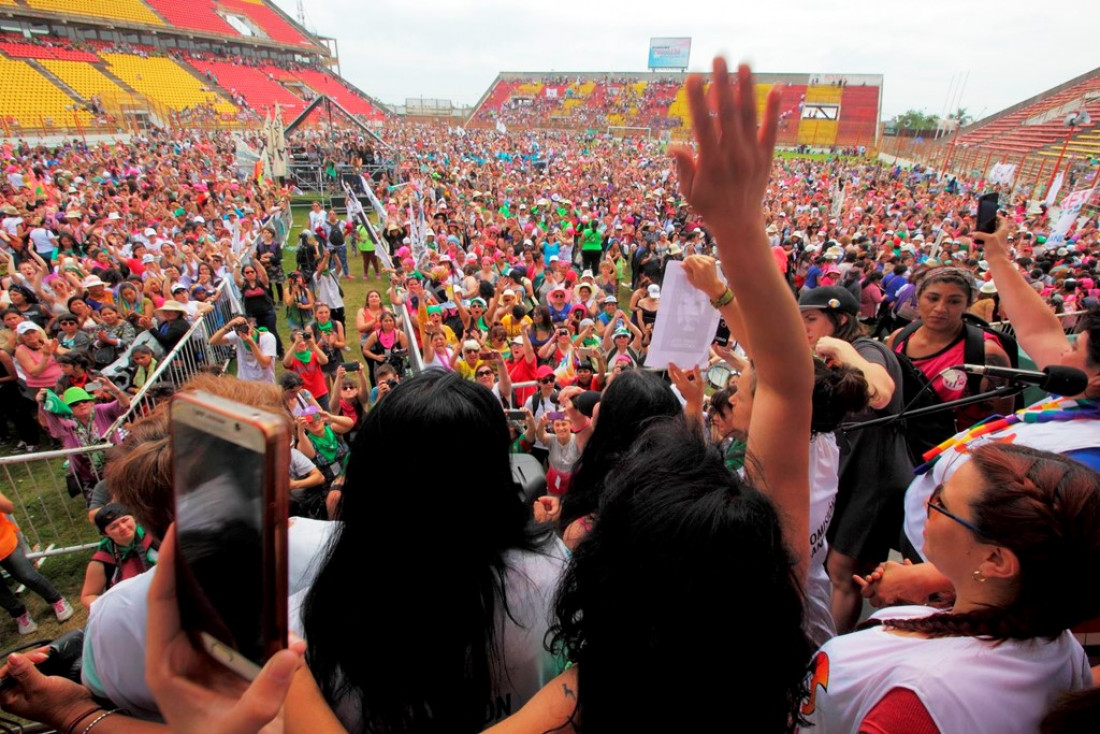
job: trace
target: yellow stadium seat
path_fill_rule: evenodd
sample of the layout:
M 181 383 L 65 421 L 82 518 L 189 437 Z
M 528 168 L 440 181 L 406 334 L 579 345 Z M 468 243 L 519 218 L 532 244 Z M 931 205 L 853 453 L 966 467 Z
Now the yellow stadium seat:
M 4 79 L 5 95 L 4 110 L 0 115 L 4 120 L 15 119 L 23 128 L 71 127 L 75 124 L 86 125 L 91 121 L 91 115 L 83 109 L 73 109 L 80 106 L 51 81 L 25 62 L 0 58 L 0 78 Z
M 799 122 L 797 143 L 815 146 L 831 146 L 836 144 L 838 125 L 838 121 L 834 120 L 814 119 L 804 119 Z
M 105 99 L 115 99 L 129 94 L 93 65 L 87 62 L 50 60 L 38 60 L 44 67 L 55 75 L 82 97 L 86 99 L 96 96 Z
M 114 19 L 159 26 L 166 25 L 153 11 L 140 0 L 26 0 L 26 5 L 32 8 L 41 10 L 94 17 L 104 19 Z
M 163 57 L 144 58 L 127 54 L 101 53 L 102 58 L 110 64 L 110 71 L 135 90 L 154 102 L 177 111 L 187 108 L 212 104 L 219 113 L 236 114 L 237 108 L 213 91 L 204 88 L 201 82 L 171 59 Z
M 843 87 L 828 85 L 807 86 L 806 97 L 806 103 L 820 103 L 839 104 L 843 93 Z

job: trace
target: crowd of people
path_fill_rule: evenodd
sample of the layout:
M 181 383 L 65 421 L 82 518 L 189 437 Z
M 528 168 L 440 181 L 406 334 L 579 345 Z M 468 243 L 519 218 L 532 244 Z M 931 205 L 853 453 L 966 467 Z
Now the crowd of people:
M 89 608 L 80 683 L 40 675 L 38 652 L 10 657 L 4 670 L 17 684 L 0 692 L 4 709 L 70 731 L 130 732 L 157 718 L 180 730 L 255 731 L 278 715 L 284 730 L 493 732 L 711 730 L 862 732 L 1079 731 L 1097 705 L 1088 658 L 1070 630 L 1100 615 L 1100 595 L 1087 580 L 1100 555 L 1100 320 L 1097 304 L 1098 221 L 1086 217 L 1055 245 L 1048 213 L 1004 191 L 995 232 L 976 231 L 976 202 L 987 182 L 864 159 L 773 160 L 780 93 L 770 94 L 758 130 L 751 75 L 716 61 L 709 100 L 697 78 L 688 83 L 696 147 L 547 132 L 517 134 L 396 125 L 386 140 L 404 155 L 394 180 L 384 173 L 369 182 L 381 204 L 378 241 L 355 219 L 315 204 L 301 230 L 291 229 L 285 192 L 235 175 L 227 137 L 167 135 L 113 148 L 7 148 L 0 237 L 9 255 L 2 340 L 7 416 L 25 446 L 37 447 L 42 426 L 67 447 L 95 443 L 201 314 L 230 313 L 211 330 L 210 345 L 234 348 L 234 376 L 202 374 L 182 386 L 285 414 L 291 435 L 288 609 L 292 628 L 304 641 L 274 656 L 251 687 L 189 646 L 175 614 L 173 494 L 167 410 L 155 409 L 108 437 L 119 445 L 72 471 L 102 540 L 87 569 L 80 602 Z M 651 354 L 670 267 L 722 315 L 712 346 L 693 364 L 653 364 Z M 1077 393 L 1018 405 L 996 377 L 965 374 L 956 365 L 1016 366 L 1020 356 L 1084 373 Z M 545 491 L 524 497 L 511 470 L 518 454 L 532 457 L 546 469 Z M 382 278 L 359 303 L 344 304 L 342 283 Z M 907 419 L 905 409 L 968 399 L 925 420 Z M 68 605 L 47 582 L 31 580 L 61 620 Z M 122 385 L 103 375 L 106 359 L 128 368 Z M 709 385 L 712 364 L 730 378 Z

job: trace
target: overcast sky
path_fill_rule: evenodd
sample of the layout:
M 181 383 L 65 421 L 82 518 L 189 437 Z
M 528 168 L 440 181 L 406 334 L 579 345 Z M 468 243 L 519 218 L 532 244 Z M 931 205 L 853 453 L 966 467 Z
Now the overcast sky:
M 507 0 L 303 0 L 309 29 L 338 40 L 342 75 L 385 103 L 402 104 L 410 97 L 451 99 L 457 105 L 476 103 L 500 71 L 646 71 L 649 37 L 684 36 L 693 38 L 690 70 L 706 70 L 714 54 L 723 53 L 733 62 L 746 59 L 762 72 L 884 74 L 884 119 L 914 107 L 940 115 L 950 94 L 975 117 L 985 116 L 1100 66 L 1095 27 L 1100 15 L 1095 0 L 1069 0 L 1045 4 L 1010 0 L 1000 3 L 959 0 L 922 0 L 914 5 L 894 0 L 791 0 L 751 3 L 705 0 L 553 0 L 547 3 Z M 296 0 L 275 0 L 286 12 L 296 17 Z

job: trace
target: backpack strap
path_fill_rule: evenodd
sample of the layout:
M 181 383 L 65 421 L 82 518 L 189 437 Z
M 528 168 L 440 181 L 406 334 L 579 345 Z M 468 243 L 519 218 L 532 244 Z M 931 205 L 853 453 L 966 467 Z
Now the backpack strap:
M 964 322 L 965 333 L 964 356 L 964 362 L 969 364 L 985 365 L 984 330 L 980 327 L 973 324 Z M 971 395 L 976 395 L 980 393 L 982 376 L 973 374 L 967 377 L 968 390 Z
M 902 329 L 895 340 L 895 344 L 901 347 L 900 353 L 905 354 L 908 342 L 913 333 L 924 324 L 920 319 L 911 322 Z M 897 352 L 896 348 L 894 351 Z

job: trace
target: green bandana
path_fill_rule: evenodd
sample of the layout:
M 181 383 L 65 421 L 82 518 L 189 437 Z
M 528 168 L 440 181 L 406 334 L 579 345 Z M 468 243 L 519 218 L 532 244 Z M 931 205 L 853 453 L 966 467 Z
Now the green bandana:
M 294 352 L 294 357 L 304 364 L 308 364 L 311 360 L 313 356 L 313 353 L 311 349 L 307 349 L 300 352 Z
M 333 330 L 333 322 L 331 321 L 324 323 L 318 321 L 314 323 L 319 330 L 326 333 L 331 333 Z

